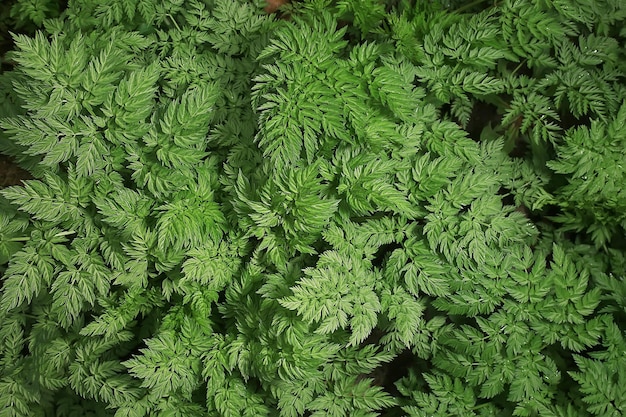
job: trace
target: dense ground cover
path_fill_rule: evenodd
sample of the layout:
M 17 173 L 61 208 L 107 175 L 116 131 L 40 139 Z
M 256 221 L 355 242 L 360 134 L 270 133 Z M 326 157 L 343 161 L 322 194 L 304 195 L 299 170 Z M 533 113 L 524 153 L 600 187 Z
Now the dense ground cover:
M 0 151 L 26 171 L 23 183 L 0 191 L 0 417 L 9 416 L 471 416 L 623 416 L 626 410 L 626 265 L 624 232 L 626 228 L 626 3 L 621 0 L 390 1 L 362 0 L 310 0 L 281 5 L 239 0 L 73 0 L 15 0 L 0 7 L 0 27 L 14 32 L 2 35 L 2 72 L 0 76 Z

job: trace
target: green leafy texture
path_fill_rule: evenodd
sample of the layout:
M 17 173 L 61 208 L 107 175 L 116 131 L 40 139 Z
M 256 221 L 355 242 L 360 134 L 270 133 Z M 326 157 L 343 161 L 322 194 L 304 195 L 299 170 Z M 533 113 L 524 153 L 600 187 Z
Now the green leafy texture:
M 60 2 L 53 0 L 17 0 L 11 7 L 10 13 L 11 17 L 15 18 L 17 27 L 29 26 L 31 23 L 38 27 L 41 27 L 45 19 L 56 17 L 58 16 L 61 10 Z
M 321 124 L 324 114 L 338 114 L 342 104 L 333 99 L 332 79 L 326 80 L 324 74 L 335 65 L 334 60 L 336 53 L 344 47 L 345 41 L 340 40 L 344 31 L 336 29 L 336 23 L 326 15 L 325 19 L 315 20 L 311 26 L 301 23 L 297 27 L 293 25 L 286 26 L 276 34 L 276 38 L 259 56 L 259 60 L 275 56 L 287 58 L 282 66 L 270 65 L 266 67 L 268 74 L 256 78 L 257 84 L 254 88 L 253 102 L 261 112 L 260 119 L 260 129 L 256 139 L 265 156 L 269 157 L 276 166 L 280 167 L 292 164 L 304 154 L 310 163 L 321 146 L 319 142 L 322 131 L 326 127 Z M 330 107 L 317 105 L 319 96 L 328 96 Z M 313 79 L 314 72 L 307 70 L 306 64 L 318 69 L 319 75 Z M 337 120 L 333 123 L 338 130 L 341 122 Z M 261 97 L 265 103 L 260 103 Z
M 136 403 L 148 410 L 174 410 L 181 399 L 174 398 L 169 405 L 155 400 L 136 402 L 140 394 L 119 359 L 140 345 L 142 337 L 120 339 L 118 335 L 128 335 L 127 329 L 139 330 L 147 340 L 156 329 L 154 311 L 162 307 L 166 298 L 186 296 L 187 314 L 210 326 L 211 296 L 198 297 L 199 290 L 172 273 L 171 280 L 162 275 L 163 287 L 149 282 L 162 272 L 187 265 L 186 273 L 203 283 L 205 271 L 193 271 L 185 260 L 184 248 L 190 255 L 222 237 L 225 219 L 213 197 L 217 182 L 217 158 L 205 163 L 203 151 L 215 115 L 214 104 L 224 96 L 217 84 L 204 81 L 170 99 L 157 97 L 158 84 L 167 73 L 162 62 L 144 61 L 140 49 L 149 47 L 154 40 L 115 29 L 86 37 L 69 34 L 48 41 L 41 33 L 34 40 L 18 35 L 16 59 L 25 69 L 16 90 L 32 97 L 24 107 L 30 116 L 2 120 L 10 134 L 20 137 L 18 143 L 28 154 L 41 158 L 35 170 L 41 177 L 24 187 L 5 190 L 6 197 L 28 214 L 38 205 L 47 209 L 31 218 L 37 222 L 24 238 L 18 235 L 25 229 L 18 218 L 7 217 L 3 229 L 6 251 L 15 253 L 4 278 L 2 324 L 28 304 L 45 309 L 49 319 L 45 333 L 56 327 L 72 333 L 74 338 L 45 337 L 35 326 L 21 329 L 40 343 L 43 349 L 31 349 L 21 372 L 40 379 L 31 395 L 21 389 L 32 382 L 18 377 L 8 391 L 34 413 L 54 406 L 49 395 L 67 388 L 67 399 L 76 394 L 127 411 Z M 164 182 L 134 169 L 139 155 L 151 170 L 162 173 L 176 166 L 189 164 L 184 174 Z M 108 347 L 89 353 L 71 353 L 77 334 Z M 69 349 L 65 362 L 50 359 Z M 199 407 L 188 404 L 179 409 L 194 413 Z M 172 237 L 178 233 L 187 233 L 185 241 Z M 132 181 L 142 182 L 147 189 L 135 188 Z M 222 278 L 221 290 L 228 282 L 228 274 Z M 43 320 L 42 314 L 35 314 L 36 320 Z M 176 195 L 166 200 L 156 197 Z
M 104 114 L 110 121 L 114 121 L 115 125 L 122 131 L 129 130 L 130 126 L 141 126 L 145 120 L 153 111 L 153 98 L 156 92 L 157 88 L 155 84 L 158 79 L 160 74 L 160 70 L 156 64 L 133 72 L 128 77 L 120 81 L 119 85 L 114 94 L 110 94 L 102 109 Z M 143 129 L 138 132 L 130 133 L 139 136 Z M 166 120 L 166 126 L 173 122 L 170 120 Z M 167 130 L 163 133 L 169 133 Z
M 153 290 L 148 292 L 137 287 L 133 287 L 126 292 L 122 300 L 109 299 L 99 299 L 98 302 L 105 311 L 80 330 L 80 334 L 86 336 L 98 336 L 102 335 L 106 338 L 111 338 L 117 333 L 126 328 L 133 327 L 134 322 L 138 316 L 148 314 L 153 308 L 162 304 L 160 294 Z
M 386 211 L 398 213 L 411 218 L 416 215 L 415 211 L 411 206 L 406 195 L 401 191 L 394 187 L 391 180 L 397 169 L 395 161 L 378 158 L 368 155 L 356 155 L 352 152 L 341 153 L 337 152 L 335 165 L 342 167 L 337 190 L 340 196 L 345 195 L 345 199 L 354 213 L 358 215 L 364 215 L 371 214 L 377 211 Z
M 381 302 L 383 311 L 387 312 L 386 316 L 395 328 L 399 339 L 405 346 L 409 347 L 412 345 L 417 344 L 416 341 L 418 329 L 423 328 L 423 320 L 420 313 L 425 309 L 425 306 L 405 291 L 401 287 L 392 292 L 384 292 Z
M 474 394 L 470 388 L 466 386 L 457 378 L 452 379 L 448 375 L 442 374 L 424 376 L 432 393 L 433 394 L 426 394 L 420 393 L 416 395 L 416 406 L 403 407 L 410 417 L 422 417 L 430 415 L 437 416 L 476 416 L 481 415 L 474 411 L 479 409 Z M 443 401 L 438 398 L 446 398 Z
M 159 249 L 166 250 L 171 247 L 175 250 L 187 249 L 198 246 L 209 238 L 217 241 L 222 237 L 224 219 L 217 203 L 212 200 L 212 192 L 206 189 L 204 194 L 179 193 L 172 201 L 156 208 L 159 213 L 156 226 Z M 197 186 L 202 191 L 202 183 Z
M 112 404 L 118 407 L 139 397 L 141 391 L 128 374 L 123 373 L 124 368 L 118 359 L 109 361 L 105 352 L 121 341 L 127 341 L 132 337 L 130 332 L 120 332 L 116 337 L 109 341 L 90 340 L 76 346 L 74 362 L 69 365 L 69 386 L 79 395 L 84 398 L 90 398 L 95 400 Z
M 218 245 L 209 240 L 205 245 L 192 250 L 188 254 L 189 258 L 184 262 L 182 271 L 184 275 L 180 282 L 181 287 L 185 288 L 186 283 L 197 284 L 203 288 L 216 294 L 226 287 L 233 277 L 238 273 L 241 262 L 241 255 L 245 254 L 245 249 L 242 244 L 246 241 L 233 239 L 233 242 L 229 244 L 223 241 Z
M 213 403 L 214 393 L 221 390 L 224 372 L 238 372 L 249 387 L 254 386 L 252 381 L 257 380 L 272 404 L 278 402 L 282 415 L 293 415 L 308 406 L 312 396 L 324 392 L 325 380 L 338 378 L 338 373 L 324 372 L 323 367 L 330 367 L 341 346 L 328 341 L 326 336 L 311 334 L 307 325 L 292 314 L 275 315 L 277 308 L 282 310 L 277 301 L 279 294 L 287 294 L 289 290 L 281 276 L 276 274 L 264 283 L 259 267 L 253 261 L 244 271 L 239 282 L 226 291 L 226 302 L 219 309 L 227 319 L 227 329 L 240 329 L 226 338 L 215 337 L 212 349 L 205 358 L 205 378 L 209 378 L 207 396 L 209 410 L 221 405 Z M 264 297 L 261 302 L 250 298 L 256 291 Z M 293 268 L 288 274 L 293 281 L 300 272 Z M 257 317 L 254 321 L 249 317 Z
M 444 296 L 448 294 L 450 290 L 447 276 L 454 274 L 452 268 L 442 262 L 440 257 L 432 253 L 424 242 L 412 239 L 407 241 L 404 250 L 396 250 L 392 252 L 386 265 L 386 274 L 390 278 L 398 275 L 403 278 L 407 291 L 415 296 L 422 294 L 434 296 Z
M 21 305 L 25 302 L 29 302 L 51 283 L 55 270 L 54 265 L 61 256 L 67 259 L 68 251 L 58 243 L 67 243 L 66 234 L 57 229 L 52 229 L 45 234 L 38 231 L 32 232 L 31 237 L 37 237 L 43 241 L 34 245 L 32 239 L 28 245 L 16 253 L 12 259 L 5 273 L 5 288 L 2 295 L 2 311 L 9 311 Z
M 440 22 L 438 18 L 433 19 L 432 24 L 419 21 L 417 15 L 412 22 L 407 22 L 404 16 L 394 22 L 395 37 L 399 42 L 411 42 L 407 39 L 411 32 L 422 32 L 419 43 L 411 45 L 407 52 L 415 57 L 417 76 L 430 92 L 429 97 L 439 103 L 451 103 L 452 113 L 463 125 L 467 124 L 476 99 L 503 92 L 505 85 L 502 81 L 485 73 L 496 66 L 499 59 L 509 56 L 498 39 L 498 32 L 493 13 L 485 13 L 464 21 L 455 22 L 451 19 Z M 421 28 L 420 24 L 427 24 L 429 28 Z
M 381 24 L 386 14 L 385 5 L 379 2 L 372 0 L 366 0 L 348 1 L 342 0 L 337 2 L 335 13 L 341 16 L 342 20 L 346 20 L 351 21 L 352 25 L 359 29 L 362 34 L 365 35 Z
M 533 262 L 530 250 L 526 249 L 526 257 L 513 260 L 508 269 L 515 284 L 509 286 L 509 299 L 505 299 L 501 309 L 487 317 L 477 317 L 478 328 L 464 325 L 440 340 L 452 350 L 443 349 L 433 362 L 454 376 L 463 378 L 471 385 L 480 387 L 479 396 L 483 398 L 492 398 L 508 391 L 507 400 L 521 403 L 516 408 L 516 416 L 550 408 L 561 376 L 558 364 L 562 360 L 560 354 L 550 348 L 556 342 L 560 343 L 564 351 L 578 352 L 597 345 L 608 317 L 585 318 L 593 313 L 599 302 L 599 291 L 595 289 L 588 290 L 588 272 L 560 247 L 554 246 L 552 255 L 554 259 L 550 271 L 546 269 L 544 257 L 539 253 Z
M 189 91 L 184 94 L 179 102 L 172 102 L 167 108 L 160 124 L 164 144 L 159 143 L 156 154 L 158 159 L 167 167 L 199 164 L 205 155 L 202 150 L 206 147 L 206 136 L 208 132 L 209 123 L 213 117 L 213 107 L 218 97 L 217 87 L 213 85 L 208 85 Z
M 264 15 L 264 1 L 134 0 L 73 0 L 57 18 L 41 20 L 43 29 L 33 36 L 15 35 L 16 50 L 3 58 L 0 148 L 32 173 L 35 179 L 2 191 L 0 258 L 3 262 L 0 307 L 0 416 L 199 416 L 425 416 L 581 416 L 622 415 L 625 306 L 621 167 L 624 114 L 624 4 L 614 0 L 464 2 L 456 1 L 303 1 L 284 6 L 279 15 Z
M 257 36 L 265 31 L 269 27 L 267 19 L 257 14 L 255 7 L 247 2 L 227 1 L 216 1 L 210 17 L 206 18 L 206 7 L 202 2 L 196 5 L 197 18 L 188 19 L 188 22 L 192 25 L 209 32 L 205 39 L 214 47 L 217 52 L 229 55 L 249 54 L 256 55 L 261 51 L 257 44 L 249 41 L 251 36 Z
M 76 177 L 66 180 L 51 173 L 44 174 L 45 182 L 37 180 L 27 181 L 24 187 L 12 187 L 2 190 L 2 194 L 18 206 L 24 212 L 32 214 L 34 219 L 45 222 L 50 226 L 63 225 L 70 234 L 80 230 L 87 232 L 91 231 L 93 225 L 89 220 L 85 221 L 87 200 L 85 193 L 89 191 L 91 184 Z M 43 211 L 36 208 L 46 207 Z
M 12 255 L 19 251 L 23 246 L 25 241 L 28 239 L 27 232 L 29 225 L 28 219 L 19 215 L 17 211 L 5 200 L 0 202 L 2 209 L 0 216 L 0 264 L 4 265 L 8 262 Z
M 302 317 L 305 322 L 320 324 L 314 332 L 322 334 L 326 334 L 350 327 L 352 335 L 348 344 L 355 345 L 365 340 L 377 323 L 377 314 L 381 309 L 380 300 L 372 288 L 375 282 L 375 274 L 367 273 L 362 267 L 363 263 L 352 257 L 335 252 L 326 252 L 321 255 L 315 268 L 308 268 L 303 271 L 306 277 L 301 279 L 292 290 L 294 294 L 278 301 L 283 307 L 297 311 Z
M 513 173 L 505 185 L 507 189 L 511 190 L 515 205 L 520 210 L 528 209 L 534 211 L 538 211 L 555 202 L 554 196 L 547 191 L 551 177 L 549 169 L 544 169 L 538 170 L 533 168 L 531 161 L 518 159 L 513 161 Z
M 591 126 L 574 128 L 568 131 L 564 143 L 557 148 L 557 158 L 547 164 L 556 174 L 567 175 L 567 183 L 558 189 L 559 199 L 558 203 L 563 209 L 563 214 L 556 217 L 556 221 L 563 224 L 562 229 L 588 232 L 596 246 L 605 246 L 614 236 L 626 228 L 626 220 L 623 215 L 626 202 L 622 185 L 626 182 L 626 171 L 624 167 L 624 145 L 626 138 L 624 131 L 626 124 L 626 104 L 622 104 L 618 114 L 608 124 L 597 121 L 592 122 Z
M 197 374 L 199 370 L 200 361 L 188 348 L 184 347 L 173 332 L 166 332 L 146 341 L 147 348 L 140 350 L 142 354 L 123 363 L 134 377 L 143 379 L 142 386 L 150 389 L 155 396 L 161 397 L 168 396 L 177 391 L 181 392 L 183 396 L 190 396 L 198 382 Z
M 625 407 L 623 390 L 624 370 L 624 358 L 618 351 L 624 344 L 624 334 L 615 323 L 607 318 L 605 331 L 603 337 L 603 345 L 606 350 L 590 353 L 589 357 L 578 355 L 573 356 L 580 371 L 570 371 L 570 375 L 580 384 L 580 389 L 584 396 L 582 401 L 588 405 L 587 409 L 594 415 L 618 415 L 622 413 Z
M 268 256 L 277 264 L 286 261 L 286 256 L 293 256 L 296 250 L 303 253 L 314 253 L 312 243 L 319 239 L 321 231 L 325 228 L 337 209 L 338 201 L 330 198 L 325 198 L 322 192 L 326 188 L 318 173 L 318 166 L 314 164 L 306 168 L 290 170 L 268 182 L 252 193 L 250 184 L 240 172 L 237 181 L 236 190 L 238 199 L 235 208 L 240 215 L 239 221 L 242 230 L 246 231 L 246 236 L 253 236 L 260 240 L 259 250 L 267 250 Z M 290 254 L 286 248 L 290 248 Z
M 336 385 L 333 390 L 328 392 L 324 395 L 317 398 L 311 403 L 310 408 L 313 412 L 311 416 L 319 417 L 324 416 L 344 416 L 348 415 L 365 416 L 372 416 L 377 414 L 369 411 L 388 407 L 395 405 L 395 401 L 379 387 L 371 388 L 366 380 L 356 382 L 348 379 Z
M 148 96 L 142 98 L 141 91 L 130 92 L 128 88 L 146 88 L 139 85 L 141 74 L 147 75 L 146 71 L 139 71 L 123 84 L 124 91 L 137 96 L 125 103 L 130 111 L 137 112 L 132 116 L 115 108 L 112 85 L 116 85 L 130 65 L 132 50 L 128 45 L 123 45 L 124 37 L 111 34 L 110 43 L 102 49 L 93 50 L 92 41 L 78 34 L 66 48 L 62 47 L 59 38 L 55 37 L 49 43 L 40 32 L 33 40 L 21 35 L 16 36 L 16 44 L 20 49 L 15 58 L 17 62 L 24 65 L 24 74 L 34 79 L 26 84 L 22 78 L 15 87 L 17 91 L 33 97 L 24 107 L 38 115 L 30 119 L 21 117 L 2 120 L 2 126 L 20 137 L 16 143 L 26 148 L 25 153 L 34 156 L 45 155 L 41 160 L 42 165 L 57 171 L 60 163 L 71 162 L 75 163 L 79 172 L 85 176 L 104 170 L 119 169 L 124 157 L 121 148 L 110 146 L 119 144 L 119 139 L 114 138 L 111 129 L 104 139 L 102 130 L 104 121 L 100 116 L 105 112 L 117 114 L 119 124 L 126 117 L 145 117 L 150 111 L 146 101 L 154 91 L 150 85 L 147 89 Z M 111 103 L 96 113 L 92 110 L 106 101 Z M 117 103 L 121 102 L 123 96 L 118 94 Z M 95 56 L 90 60 L 90 51 Z M 36 173 L 42 170 L 34 167 Z M 154 76 L 154 71 L 146 70 Z

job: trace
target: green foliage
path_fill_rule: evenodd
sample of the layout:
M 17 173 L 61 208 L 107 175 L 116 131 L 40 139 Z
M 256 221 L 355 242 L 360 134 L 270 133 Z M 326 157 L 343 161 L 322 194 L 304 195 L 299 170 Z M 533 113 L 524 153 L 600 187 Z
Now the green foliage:
M 591 236 L 596 246 L 605 246 L 619 230 L 626 230 L 626 219 L 624 215 L 626 200 L 622 185 L 626 179 L 626 169 L 623 164 L 626 159 L 624 152 L 626 142 L 626 102 L 624 102 L 614 119 L 607 124 L 595 119 L 590 125 L 569 129 L 563 143 L 556 148 L 558 158 L 547 164 L 556 174 L 565 174 L 568 182 L 557 189 L 560 204 L 564 212 L 555 219 L 563 224 L 564 230 L 586 230 Z
M 41 27 L 45 19 L 57 17 L 61 11 L 61 3 L 57 0 L 16 0 L 11 9 L 11 16 L 16 19 L 16 23 L 18 27 L 31 22 L 38 27 Z
M 279 17 L 263 13 L 264 1 L 226 0 L 107 1 L 71 0 L 65 8 L 54 2 L 18 0 L 12 7 L 17 20 L 41 27 L 34 35 L 13 34 L 15 49 L 6 56 L 12 65 L 0 75 L 0 147 L 35 178 L 0 191 L 0 417 L 39 416 L 338 416 L 550 416 L 559 417 L 622 416 L 626 411 L 626 334 L 625 235 L 626 64 L 626 4 L 619 0 L 390 1 L 307 0 L 284 6 Z

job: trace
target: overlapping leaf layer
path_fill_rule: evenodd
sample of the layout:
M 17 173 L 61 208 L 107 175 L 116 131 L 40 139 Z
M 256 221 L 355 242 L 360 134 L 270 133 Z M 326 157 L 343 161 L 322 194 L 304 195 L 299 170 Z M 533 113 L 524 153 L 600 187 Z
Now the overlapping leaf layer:
M 621 0 L 569 0 L 437 1 L 311 0 L 282 5 L 280 15 L 264 13 L 264 1 L 224 0 L 70 0 L 66 5 L 44 0 L 16 0 L 11 10 L 21 24 L 38 30 L 33 35 L 17 34 L 0 77 L 0 147 L 36 178 L 1 191 L 0 230 L 0 416 L 237 417 L 495 416 L 616 417 L 626 414 L 626 82 L 626 3 Z

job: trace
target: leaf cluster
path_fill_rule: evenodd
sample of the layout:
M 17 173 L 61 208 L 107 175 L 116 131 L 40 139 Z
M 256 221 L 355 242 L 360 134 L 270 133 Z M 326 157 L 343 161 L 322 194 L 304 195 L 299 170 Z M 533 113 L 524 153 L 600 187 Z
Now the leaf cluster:
M 35 36 L 15 35 L 14 70 L 0 74 L 1 97 L 7 97 L 0 121 L 0 146 L 35 178 L 0 191 L 0 417 L 37 416 L 378 416 L 621 416 L 624 412 L 626 301 L 624 241 L 626 117 L 624 3 L 616 0 L 462 2 L 309 0 L 282 6 L 282 18 L 263 12 L 264 1 L 222 0 L 111 1 L 73 0 L 58 14 L 47 15 Z

